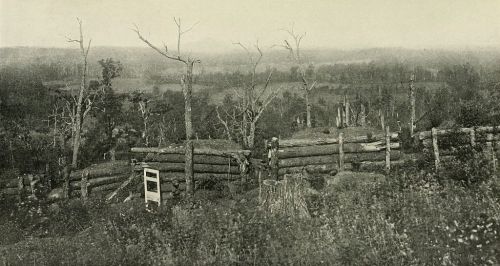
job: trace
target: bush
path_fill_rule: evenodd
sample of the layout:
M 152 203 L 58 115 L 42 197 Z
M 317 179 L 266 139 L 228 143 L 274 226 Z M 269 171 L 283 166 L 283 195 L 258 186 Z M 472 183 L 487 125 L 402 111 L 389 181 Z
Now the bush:
M 394 173 L 390 176 L 344 172 L 329 180 L 322 190 L 309 194 L 309 188 L 301 183 L 298 175 L 297 183 L 289 182 L 290 190 L 295 183 L 304 197 L 291 197 L 290 193 L 275 194 L 276 203 L 298 199 L 306 201 L 306 207 L 311 216 L 287 215 L 292 212 L 276 212 L 272 215 L 266 205 L 258 202 L 256 190 L 237 196 L 238 200 L 214 197 L 206 198 L 204 193 L 197 193 L 195 207 L 181 203 L 173 203 L 148 211 L 141 200 L 109 205 L 98 201 L 83 205 L 74 200 L 60 204 L 59 218 L 49 216 L 53 224 L 70 226 L 70 233 L 49 232 L 49 238 L 32 238 L 7 246 L 0 246 L 0 257 L 8 264 L 29 264 L 34 262 L 41 265 L 67 264 L 84 265 L 191 265 L 206 264 L 217 265 L 240 264 L 267 265 L 271 264 L 336 265 L 494 265 L 499 263 L 500 201 L 498 180 L 492 179 L 467 187 L 454 182 L 435 182 L 436 176 L 428 177 L 429 173 L 408 162 L 407 172 Z M 14 223 L 0 225 L 0 230 L 15 230 Z M 21 239 L 11 239 L 1 244 L 12 243 Z M 30 235 L 26 225 L 22 234 Z

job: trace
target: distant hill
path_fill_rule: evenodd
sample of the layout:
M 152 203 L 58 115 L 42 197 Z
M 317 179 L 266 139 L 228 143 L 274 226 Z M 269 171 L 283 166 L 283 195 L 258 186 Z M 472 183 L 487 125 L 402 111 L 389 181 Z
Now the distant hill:
M 500 49 L 441 50 L 429 49 L 381 48 L 349 50 L 327 49 L 305 50 L 301 51 L 305 57 L 305 61 L 318 65 L 322 64 L 384 62 L 397 62 L 428 67 L 434 67 L 446 64 L 461 64 L 466 62 L 476 65 L 483 65 L 498 64 L 500 60 Z M 13 65 L 46 64 L 56 63 L 71 64 L 80 63 L 79 50 L 63 48 L 16 47 L 0 48 L 0 66 Z M 110 57 L 121 61 L 126 67 L 139 68 L 144 68 L 157 65 L 163 68 L 179 68 L 179 63 L 166 60 L 147 47 L 91 47 L 88 61 L 94 64 L 100 59 Z M 193 55 L 201 59 L 203 72 L 234 70 L 239 67 L 244 67 L 248 63 L 247 54 L 231 48 L 227 53 L 193 53 Z M 262 67 L 275 67 L 279 69 L 285 66 L 289 68 L 289 61 L 287 52 L 277 47 L 265 52 Z

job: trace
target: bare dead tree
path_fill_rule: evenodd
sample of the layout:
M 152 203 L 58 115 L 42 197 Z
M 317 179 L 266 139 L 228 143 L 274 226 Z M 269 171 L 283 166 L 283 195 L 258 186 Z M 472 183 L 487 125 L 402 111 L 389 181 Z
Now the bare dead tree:
M 86 48 L 83 33 L 82 25 L 83 23 L 81 19 L 77 18 L 79 26 L 79 32 L 80 34 L 79 39 L 66 38 L 68 42 L 74 42 L 79 44 L 82 62 L 81 76 L 80 85 L 77 98 L 74 98 L 74 103 L 67 103 L 72 107 L 68 106 L 72 119 L 73 150 L 72 157 L 72 167 L 77 168 L 78 156 L 81 139 L 81 134 L 82 124 L 84 119 L 90 110 L 93 102 L 91 97 L 89 97 L 88 92 L 87 76 L 88 70 L 88 63 L 87 59 L 91 43 L 90 39 Z
M 249 149 L 253 149 L 255 144 L 255 133 L 257 124 L 259 120 L 269 104 L 277 97 L 281 89 L 279 88 L 270 92 L 269 87 L 273 73 L 273 71 L 270 71 L 264 83 L 260 85 L 257 76 L 257 69 L 262 60 L 263 54 L 262 50 L 257 42 L 254 47 L 257 52 L 257 56 L 250 51 L 247 46 L 240 43 L 234 43 L 239 46 L 246 52 L 250 62 L 249 81 L 240 85 L 243 90 L 243 94 L 240 94 L 235 88 L 235 93 L 238 99 L 238 106 L 236 106 L 238 114 L 233 113 L 233 115 L 226 113 L 226 119 L 222 118 L 217 108 L 217 115 L 222 125 L 224 125 L 228 138 L 231 138 L 231 133 L 234 129 L 238 130 L 242 137 L 243 145 Z M 229 125 L 230 123 L 234 125 L 233 130 L 230 129 Z
M 191 104 L 193 80 L 193 68 L 196 63 L 200 63 L 202 62 L 198 59 L 181 53 L 181 39 L 184 34 L 192 30 L 197 23 L 194 24 L 187 29 L 183 30 L 180 18 L 174 18 L 174 22 L 177 27 L 177 51 L 173 53 L 169 51 L 168 47 L 165 43 L 163 49 L 161 49 L 150 42 L 141 34 L 139 29 L 136 24 L 133 30 L 137 35 L 139 39 L 162 56 L 169 60 L 177 61 L 183 63 L 185 66 L 185 73 L 180 80 L 184 97 L 185 106 L 185 110 L 186 146 L 185 170 L 186 178 L 186 190 L 189 197 L 193 198 L 194 194 L 194 179 L 192 155 L 193 145 L 193 138 L 194 134 L 192 124 L 192 109 Z
M 306 123 L 308 128 L 312 128 L 311 117 L 311 104 L 309 99 L 311 90 L 315 88 L 317 82 L 307 77 L 306 72 L 306 66 L 303 64 L 301 54 L 300 48 L 301 42 L 306 33 L 299 34 L 295 32 L 292 25 L 291 29 L 284 29 L 292 39 L 289 41 L 285 39 L 282 47 L 289 51 L 290 57 L 293 62 L 297 65 L 300 78 L 302 82 L 302 88 L 304 92 L 304 96 L 306 104 Z

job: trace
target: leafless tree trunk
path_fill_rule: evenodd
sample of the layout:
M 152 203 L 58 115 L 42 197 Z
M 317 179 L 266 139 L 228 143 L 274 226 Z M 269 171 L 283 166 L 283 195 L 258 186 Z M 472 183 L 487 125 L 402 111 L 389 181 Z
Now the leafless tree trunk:
M 193 149 L 193 138 L 194 134 L 192 124 L 192 110 L 191 106 L 193 75 L 193 68 L 196 63 L 201 63 L 200 59 L 192 58 L 189 56 L 183 56 L 181 53 L 181 39 L 182 35 L 190 31 L 196 24 L 185 30 L 182 30 L 180 18 L 174 18 L 174 21 L 177 26 L 177 53 L 171 53 L 168 49 L 167 45 L 164 45 L 164 50 L 158 48 L 142 36 L 137 26 L 132 30 L 137 33 L 138 38 L 165 58 L 183 63 L 186 67 L 185 74 L 181 79 L 181 83 L 185 102 L 185 121 L 186 141 L 185 164 L 186 186 L 187 196 L 192 200 L 194 197 L 194 189 L 193 156 L 192 147 Z
M 414 82 L 414 74 L 412 74 L 410 80 L 409 91 L 410 111 L 410 136 L 412 136 L 414 135 L 415 125 L 415 101 Z
M 192 109 L 191 105 L 192 93 L 193 71 L 194 64 L 195 62 L 188 59 L 188 61 L 186 64 L 186 75 L 181 78 L 181 83 L 183 90 L 184 97 L 185 103 L 185 117 L 186 137 L 187 140 L 191 140 L 194 134 L 192 124 Z
M 273 72 L 271 71 L 262 87 L 259 86 L 256 76 L 257 67 L 258 67 L 264 55 L 257 42 L 255 46 L 259 56 L 255 59 L 249 49 L 241 43 L 234 43 L 245 50 L 249 58 L 251 66 L 249 83 L 242 86 L 244 91 L 243 95 L 237 94 L 240 99 L 240 105 L 237 107 L 239 114 L 234 116 L 230 119 L 227 115 L 227 120 L 224 120 L 218 113 L 218 117 L 220 121 L 226 128 L 229 132 L 229 120 L 232 119 L 234 124 L 238 125 L 244 147 L 252 150 L 255 145 L 255 133 L 259 119 L 266 109 L 266 108 L 279 93 L 281 88 L 278 89 L 267 94 L 272 76 Z
M 307 89 L 305 92 L 306 110 L 306 123 L 308 128 L 310 128 L 312 127 L 311 118 L 311 104 L 309 98 L 309 92 Z
M 291 29 L 286 31 L 290 36 L 293 40 L 293 45 L 285 39 L 283 47 L 289 51 L 291 59 L 298 65 L 298 73 L 300 74 L 302 82 L 302 88 L 304 92 L 304 96 L 306 103 L 306 124 L 308 128 L 312 128 L 311 115 L 311 105 L 309 97 L 311 90 L 315 88 L 316 81 L 310 81 L 306 76 L 306 68 L 302 65 L 302 61 L 300 51 L 300 44 L 305 34 L 299 34 L 295 33 L 293 27 Z
M 86 95 L 87 86 L 86 82 L 88 69 L 88 61 L 87 63 L 88 53 L 90 48 L 91 40 L 89 40 L 87 48 L 84 47 L 84 40 L 82 26 L 82 20 L 77 18 L 79 25 L 79 29 L 80 35 L 79 39 L 69 39 L 68 37 L 68 42 L 74 42 L 79 43 L 83 66 L 82 65 L 80 86 L 78 96 L 76 103 L 76 112 L 74 115 L 74 119 L 73 132 L 74 136 L 73 141 L 72 166 L 74 168 L 76 168 L 78 163 L 78 156 L 81 139 L 81 131 L 83 119 L 83 113 L 82 106 Z

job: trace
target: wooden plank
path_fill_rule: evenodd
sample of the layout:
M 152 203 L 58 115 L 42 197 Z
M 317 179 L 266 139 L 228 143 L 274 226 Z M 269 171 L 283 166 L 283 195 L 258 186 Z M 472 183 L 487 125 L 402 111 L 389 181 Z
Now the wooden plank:
M 144 168 L 143 173 L 144 180 L 143 185 L 144 183 L 144 189 L 145 197 L 144 197 L 146 205 L 148 204 L 148 201 L 152 201 L 157 202 L 159 207 L 161 204 L 161 193 L 160 182 L 161 184 L 159 173 L 161 172 L 157 169 L 154 169 Z M 148 183 L 147 185 L 148 180 L 149 174 L 155 175 L 154 176 L 154 178 L 152 182 L 156 183 L 156 191 L 152 191 L 148 190 Z

